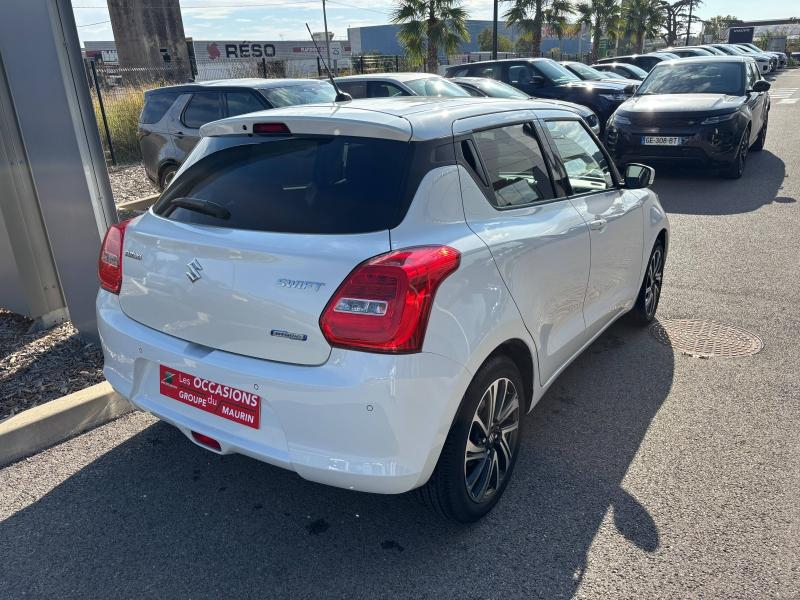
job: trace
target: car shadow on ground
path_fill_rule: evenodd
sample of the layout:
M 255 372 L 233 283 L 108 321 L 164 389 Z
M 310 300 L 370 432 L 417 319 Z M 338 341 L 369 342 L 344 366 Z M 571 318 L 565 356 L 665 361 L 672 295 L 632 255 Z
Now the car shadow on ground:
M 218 456 L 196 447 L 170 426 L 158 422 L 113 449 L 0 524 L 0 587 L 7 597 L 230 597 L 340 597 L 487 598 L 510 597 L 569 599 L 580 584 L 591 543 L 604 521 L 641 552 L 654 553 L 659 547 L 659 529 L 647 510 L 623 486 L 623 479 L 653 419 L 671 388 L 674 364 L 673 350 L 656 342 L 646 331 L 622 320 L 596 341 L 561 377 L 525 421 L 525 437 L 515 475 L 498 507 L 480 523 L 465 527 L 441 521 L 409 495 L 391 497 L 350 492 L 306 482 L 290 472 L 239 456 Z
M 786 175 L 785 163 L 768 149 L 760 152 L 751 152 L 748 156 L 744 174 L 740 180 L 723 179 L 716 171 L 702 166 L 690 167 L 666 164 L 656 165 L 656 179 L 653 188 L 658 194 L 662 204 L 668 213 L 676 213 L 706 215 L 721 215 L 743 213 L 753 211 L 771 203 L 795 203 L 796 199 L 781 195 Z

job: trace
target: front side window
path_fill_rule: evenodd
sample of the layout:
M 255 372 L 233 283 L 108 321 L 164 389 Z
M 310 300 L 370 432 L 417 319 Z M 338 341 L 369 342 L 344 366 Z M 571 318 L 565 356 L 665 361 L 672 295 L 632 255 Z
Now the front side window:
M 350 94 L 353 99 L 361 99 L 367 97 L 367 81 L 337 81 L 337 84 L 343 92 Z
M 408 95 L 402 89 L 393 83 L 380 81 L 369 82 L 368 87 L 368 97 L 372 98 L 401 96 Z
M 252 93 L 248 91 L 239 91 L 235 92 L 226 92 L 227 110 L 227 116 L 235 116 L 248 113 L 264 110 L 265 108 L 262 102 Z
M 509 67 L 509 81 L 513 84 L 528 84 L 533 76 L 532 70 L 526 65 L 513 65 Z
M 529 123 L 525 123 L 477 132 L 473 135 L 477 148 L 487 172 L 490 186 L 494 193 L 494 205 L 498 208 L 512 208 L 526 205 L 554 197 L 553 187 L 546 166 L 533 126 Z
M 222 101 L 220 93 L 216 92 L 197 92 L 191 98 L 184 112 L 183 119 L 185 125 L 190 128 L 198 128 L 207 123 L 213 121 L 223 118 Z
M 613 187 L 614 183 L 609 165 L 601 149 L 579 121 L 567 120 L 556 120 L 545 122 L 555 143 L 557 151 L 564 165 L 573 193 L 578 194 L 605 190 Z
M 532 65 L 534 69 L 547 80 L 557 85 L 572 82 L 580 81 L 580 78 L 561 65 L 554 61 L 549 59 L 537 61 Z
M 452 82 L 442 78 L 423 78 L 405 82 L 405 85 L 412 89 L 415 94 L 420 96 L 439 97 L 469 97 L 469 95 L 463 88 Z

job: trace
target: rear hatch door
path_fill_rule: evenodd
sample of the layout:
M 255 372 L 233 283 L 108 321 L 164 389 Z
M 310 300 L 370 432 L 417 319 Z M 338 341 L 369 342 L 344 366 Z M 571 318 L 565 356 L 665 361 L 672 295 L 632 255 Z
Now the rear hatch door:
M 341 136 L 284 137 L 267 141 L 224 137 L 203 143 L 204 158 L 195 157 L 152 210 L 127 228 L 124 241 L 123 280 L 120 295 L 121 309 L 134 320 L 172 336 L 206 347 L 248 356 L 296 364 L 317 365 L 326 362 L 331 350 L 319 327 L 319 317 L 338 286 L 360 262 L 390 250 L 389 230 L 405 215 L 404 173 L 410 152 L 408 142 Z

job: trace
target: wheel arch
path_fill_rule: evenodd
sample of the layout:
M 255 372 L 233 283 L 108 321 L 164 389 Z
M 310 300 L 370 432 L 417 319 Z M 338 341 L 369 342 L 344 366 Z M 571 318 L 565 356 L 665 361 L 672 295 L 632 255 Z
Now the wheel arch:
M 497 346 L 485 359 L 481 364 L 481 366 L 494 357 L 500 355 L 506 356 L 512 360 L 519 370 L 523 380 L 525 399 L 525 413 L 532 408 L 533 402 L 534 385 L 535 377 L 534 356 L 529 346 L 521 338 L 514 338 L 506 341 Z

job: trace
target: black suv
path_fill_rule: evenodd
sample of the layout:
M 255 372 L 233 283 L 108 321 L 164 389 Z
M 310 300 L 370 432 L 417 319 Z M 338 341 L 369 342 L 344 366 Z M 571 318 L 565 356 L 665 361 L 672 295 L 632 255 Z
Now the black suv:
M 585 82 L 557 62 L 544 58 L 533 59 L 510 59 L 470 63 L 447 67 L 446 77 L 485 77 L 494 79 L 510 84 L 530 96 L 538 98 L 564 100 L 589 107 L 596 113 L 602 126 L 619 105 L 633 94 L 633 87 L 626 84 L 606 81 L 596 82 Z

